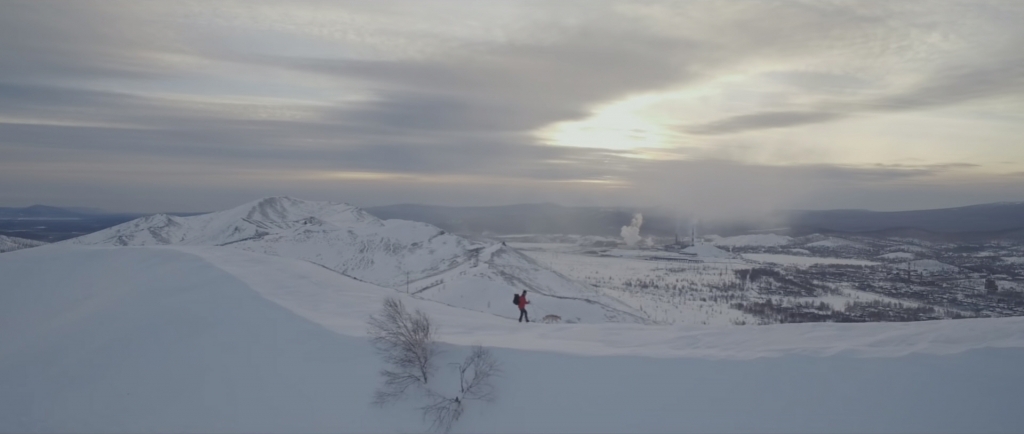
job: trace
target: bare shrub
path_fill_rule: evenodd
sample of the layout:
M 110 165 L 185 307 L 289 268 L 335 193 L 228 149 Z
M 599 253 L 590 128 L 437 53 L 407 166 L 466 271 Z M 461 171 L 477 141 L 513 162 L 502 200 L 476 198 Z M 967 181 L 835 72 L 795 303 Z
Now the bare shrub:
M 429 404 L 421 408 L 424 420 L 428 420 L 432 423 L 430 429 L 434 431 L 443 432 L 447 433 L 462 414 L 464 408 L 462 402 L 459 397 L 451 398 L 430 391 L 428 394 Z
M 495 398 L 495 389 L 491 381 L 501 373 L 500 366 L 489 351 L 481 346 L 474 346 L 471 352 L 461 364 L 453 364 L 458 371 L 460 384 L 459 394 L 453 398 L 442 395 L 428 390 L 429 404 L 421 408 L 424 419 L 431 421 L 431 429 L 436 431 L 449 432 L 452 426 L 460 417 L 464 409 L 464 402 L 473 400 L 489 402 Z
M 389 366 L 380 372 L 384 379 L 384 384 L 376 391 L 374 401 L 375 405 L 383 405 L 400 399 L 410 386 L 426 386 L 434 369 L 433 360 L 438 351 L 433 344 L 437 332 L 436 327 L 424 312 L 417 310 L 410 314 L 400 299 L 387 297 L 379 314 L 371 316 L 368 323 L 371 340 L 378 352 Z
M 474 346 L 471 353 L 458 368 L 460 375 L 460 391 L 463 399 L 470 400 L 478 400 L 490 402 L 494 399 L 494 387 L 491 381 L 501 373 L 501 368 L 488 349 L 478 346 Z
M 496 394 L 492 380 L 501 373 L 500 366 L 488 350 L 480 346 L 474 346 L 463 362 L 450 364 L 459 372 L 459 390 L 453 398 L 435 392 L 427 383 L 433 378 L 435 356 L 439 353 L 434 342 L 438 330 L 426 314 L 418 310 L 410 313 L 399 299 L 387 296 L 379 313 L 370 317 L 368 330 L 373 344 L 388 366 L 380 372 L 385 382 L 375 393 L 373 404 L 382 406 L 401 399 L 411 387 L 422 390 L 429 403 L 420 408 L 424 421 L 430 421 L 432 431 L 449 432 L 463 412 L 465 401 L 492 401 Z

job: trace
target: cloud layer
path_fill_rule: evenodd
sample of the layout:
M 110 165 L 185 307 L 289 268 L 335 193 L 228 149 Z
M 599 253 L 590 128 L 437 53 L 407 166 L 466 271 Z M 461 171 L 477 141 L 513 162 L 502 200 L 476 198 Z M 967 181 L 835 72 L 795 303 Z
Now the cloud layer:
M 0 205 L 24 205 L 40 202 L 145 211 L 218 209 L 259 196 L 285 194 L 370 205 L 409 202 L 468 205 L 550 201 L 572 204 L 656 205 L 717 213 L 741 213 L 782 207 L 895 209 L 1023 199 L 1024 67 L 1024 9 L 1016 2 L 800 2 L 527 3 L 516 2 L 434 3 L 346 2 L 127 3 L 85 2 L 6 2 L 0 6 L 0 181 Z

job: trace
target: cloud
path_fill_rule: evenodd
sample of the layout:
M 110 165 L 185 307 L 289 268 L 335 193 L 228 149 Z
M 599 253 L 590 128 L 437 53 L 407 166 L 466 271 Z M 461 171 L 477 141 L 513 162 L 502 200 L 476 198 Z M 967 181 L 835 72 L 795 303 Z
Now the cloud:
M 797 112 L 787 111 L 785 112 L 765 112 L 736 116 L 692 127 L 687 130 L 691 134 L 707 135 L 728 134 L 741 132 L 745 131 L 787 127 L 813 123 L 826 122 L 843 117 L 844 114 L 824 112 Z
M 854 75 L 811 71 L 774 71 L 763 74 L 767 78 L 803 89 L 800 102 L 793 104 L 794 110 L 765 110 L 729 116 L 684 128 L 690 134 L 715 135 L 808 125 L 838 121 L 854 115 L 908 112 L 954 106 L 991 99 L 1009 101 L 1015 104 L 1024 104 L 1024 53 L 1018 48 L 1024 44 L 1024 29 L 1008 25 L 1010 21 L 1024 18 L 1024 8 L 1009 3 L 983 2 L 972 8 L 944 3 L 933 14 L 905 20 L 905 31 L 881 32 L 874 36 L 877 43 L 891 44 L 886 50 L 906 50 L 905 58 L 895 57 L 888 66 L 900 74 L 891 77 L 866 71 L 863 78 Z M 958 14 L 962 17 L 960 23 L 953 22 Z M 880 63 L 888 53 L 880 52 Z M 928 35 L 927 39 L 913 39 L 921 35 Z M 898 40 L 910 36 L 909 40 Z
M 868 4 L 798 3 L 588 3 L 522 4 L 513 2 L 420 6 L 385 3 L 225 3 L 11 2 L 0 16 L 0 184 L 24 186 L 16 193 L 67 201 L 108 201 L 101 206 L 136 209 L 196 209 L 199 205 L 160 206 L 156 193 L 208 197 L 200 203 L 230 202 L 270 193 L 323 195 L 372 204 L 413 201 L 461 204 L 548 200 L 582 204 L 634 203 L 705 205 L 708 209 L 735 210 L 800 202 L 805 197 L 821 197 L 814 186 L 869 192 L 877 185 L 920 181 L 979 167 L 954 166 L 928 154 L 920 166 L 887 159 L 874 166 L 834 160 L 758 166 L 729 153 L 719 136 L 746 132 L 744 149 L 789 148 L 758 132 L 843 121 L 862 113 L 879 115 L 954 106 L 997 98 L 1019 101 L 1022 93 L 1019 10 L 1001 3 Z M 547 146 L 533 133 L 551 124 L 587 118 L 604 105 L 663 92 L 679 92 L 697 109 L 697 117 L 667 103 L 641 115 L 682 126 L 683 136 L 656 155 L 644 149 L 613 152 L 596 148 Z M 1010 149 L 999 160 L 1017 160 Z M 869 205 L 871 197 L 848 193 Z M 727 91 L 708 91 L 723 82 Z

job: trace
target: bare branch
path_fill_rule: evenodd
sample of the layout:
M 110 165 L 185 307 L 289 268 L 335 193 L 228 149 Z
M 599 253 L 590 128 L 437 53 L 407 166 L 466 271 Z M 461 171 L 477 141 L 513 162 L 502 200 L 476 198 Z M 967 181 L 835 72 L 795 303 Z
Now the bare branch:
M 437 393 L 426 386 L 434 370 L 433 361 L 438 352 L 434 344 L 437 328 L 423 311 L 409 312 L 400 300 L 388 296 L 384 301 L 381 311 L 369 318 L 368 331 L 371 341 L 388 366 L 379 373 L 384 379 L 382 386 L 375 392 L 373 404 L 382 406 L 401 399 L 410 388 L 421 388 L 425 393 L 429 403 L 421 408 L 423 420 L 430 420 L 432 430 L 447 433 L 463 413 L 465 402 L 469 400 L 490 401 L 494 399 L 494 387 L 491 381 L 501 373 L 500 366 L 488 350 L 476 345 L 462 363 L 452 363 L 459 373 L 459 394 L 451 398 Z
M 433 344 L 436 333 L 436 328 L 427 315 L 417 309 L 413 314 L 407 310 L 401 300 L 387 296 L 379 313 L 370 317 L 368 331 L 374 346 L 383 359 L 390 367 L 380 372 L 385 381 L 383 386 L 376 392 L 374 401 L 375 405 L 383 405 L 400 399 L 409 387 L 426 385 L 434 369 L 433 360 L 438 351 Z
M 439 432 L 449 432 L 454 423 L 458 420 L 463 411 L 463 402 L 458 397 L 454 398 L 449 398 L 429 391 L 428 396 L 431 402 L 427 405 L 421 408 L 424 420 L 431 420 L 431 430 Z
M 492 401 L 494 397 L 494 387 L 490 380 L 501 375 L 501 367 L 491 354 L 489 350 L 480 346 L 474 346 L 471 353 L 459 368 L 460 372 L 461 390 L 463 399 L 470 400 Z

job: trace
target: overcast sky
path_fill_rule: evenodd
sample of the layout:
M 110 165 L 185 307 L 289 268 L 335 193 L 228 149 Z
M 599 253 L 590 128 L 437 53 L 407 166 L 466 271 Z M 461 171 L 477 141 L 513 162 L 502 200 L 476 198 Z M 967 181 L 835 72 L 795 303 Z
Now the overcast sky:
M 265 196 L 286 195 L 367 206 L 398 203 L 469 205 L 551 202 L 573 205 L 653 205 L 717 213 L 745 213 L 778 208 L 919 209 L 1024 199 L 1024 2 L 855 2 L 504 2 L 491 1 L 455 2 L 62 2 L 54 1 L 0 2 L 0 207 L 40 203 L 145 212 L 219 210 Z

